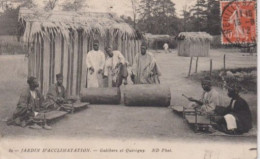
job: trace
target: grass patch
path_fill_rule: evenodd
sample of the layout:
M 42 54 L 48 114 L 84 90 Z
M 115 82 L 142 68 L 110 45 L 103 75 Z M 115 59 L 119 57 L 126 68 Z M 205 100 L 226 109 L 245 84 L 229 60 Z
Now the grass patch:
M 242 91 L 244 93 L 252 92 L 256 94 L 257 92 L 257 68 L 255 67 L 250 67 L 246 68 L 240 68 L 230 69 L 226 69 L 227 74 L 232 76 L 236 78 L 242 88 L 241 92 Z M 212 82 L 213 86 L 219 87 L 222 88 L 224 83 L 223 84 L 222 78 L 220 75 L 221 72 L 223 72 L 223 69 L 219 70 L 213 70 L 211 75 L 212 79 Z M 191 80 L 199 81 L 206 76 L 209 76 L 210 72 L 208 71 L 203 71 L 201 72 L 196 74 L 192 74 L 190 77 Z

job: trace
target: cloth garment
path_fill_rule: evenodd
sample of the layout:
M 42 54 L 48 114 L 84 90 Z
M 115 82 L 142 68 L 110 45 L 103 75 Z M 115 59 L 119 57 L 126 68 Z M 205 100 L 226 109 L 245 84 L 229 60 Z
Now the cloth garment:
M 101 68 L 102 71 L 104 69 L 105 61 L 105 56 L 103 52 L 99 50 L 97 51 L 93 50 L 89 52 L 88 53 L 86 57 L 86 65 L 88 70 L 87 79 L 87 86 L 88 88 L 93 87 L 102 87 L 103 85 L 103 77 L 102 73 L 98 73 L 98 72 Z M 90 71 L 91 66 L 94 70 L 94 71 L 91 75 Z
M 128 74 L 127 69 L 127 63 L 124 57 L 121 53 L 120 51 L 116 50 L 114 51 L 113 52 L 113 56 L 111 57 L 108 56 L 105 62 L 104 72 L 104 76 L 107 76 L 108 80 L 108 87 L 118 87 L 122 84 L 122 80 L 123 78 L 127 78 Z
M 141 53 L 136 55 L 134 60 L 132 68 L 132 72 L 134 76 L 134 84 L 153 84 L 160 83 L 159 78 L 159 77 L 161 74 L 160 70 L 153 55 L 151 53 L 147 52 L 145 53 L 147 54 L 143 55 Z
M 211 88 L 211 90 L 209 92 L 203 91 L 200 101 L 204 104 L 203 105 L 199 107 L 197 103 L 196 102 L 192 102 L 188 104 L 188 108 L 192 108 L 197 107 L 199 108 L 197 109 L 203 113 L 208 114 L 213 114 L 216 106 L 221 105 L 222 101 L 220 94 L 213 88 Z
M 226 120 L 227 130 L 233 130 L 237 128 L 236 120 L 234 116 L 232 114 L 228 114 L 224 116 L 225 122 Z
M 242 133 L 248 132 L 252 127 L 252 115 L 249 107 L 247 102 L 242 98 L 239 95 L 239 97 L 234 100 L 235 99 L 231 99 L 229 106 L 225 107 L 218 107 L 215 111 L 215 113 L 224 117 L 224 116 L 229 114 L 233 116 L 236 120 L 237 129 L 236 130 L 237 132 Z M 220 121 L 218 124 L 222 124 Z
M 46 99 L 43 105 L 44 105 L 45 108 L 51 110 L 57 110 L 61 105 L 62 104 L 66 103 L 67 96 L 66 95 L 66 90 L 64 86 L 60 86 L 57 84 L 55 84 L 51 86 L 48 91 L 46 97 Z
M 42 105 L 44 99 L 42 95 L 39 90 L 32 91 L 28 88 L 27 88 L 22 91 L 22 92 L 19 99 L 16 110 L 15 111 L 13 114 L 12 118 L 8 120 L 8 123 L 22 126 L 26 126 L 28 124 L 32 122 L 32 120 L 36 113 L 45 111 L 45 109 Z

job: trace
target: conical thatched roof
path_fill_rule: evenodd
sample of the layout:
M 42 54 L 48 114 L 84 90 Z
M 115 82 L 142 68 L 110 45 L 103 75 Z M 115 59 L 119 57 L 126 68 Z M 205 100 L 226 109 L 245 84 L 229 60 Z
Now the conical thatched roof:
M 200 41 L 211 41 L 213 37 L 209 34 L 205 32 L 183 32 L 179 33 L 177 37 L 176 36 L 177 40 L 182 40 L 195 41 L 193 42 Z
M 135 37 L 135 32 L 133 28 L 118 17 L 114 14 L 110 13 L 104 13 L 84 12 L 52 11 L 48 12 L 41 10 L 36 10 L 21 8 L 19 12 L 19 20 L 22 24 L 24 28 L 23 39 L 28 42 L 32 41 L 36 34 L 43 36 L 48 36 L 51 34 L 55 34 L 55 35 L 59 34 L 63 36 L 66 41 L 69 37 L 70 30 L 71 31 L 83 30 L 84 33 L 93 36 L 97 34 L 104 36 L 106 35 L 107 31 L 109 31 L 111 35 L 115 36 L 121 33 L 120 35 L 126 38 L 131 38 Z

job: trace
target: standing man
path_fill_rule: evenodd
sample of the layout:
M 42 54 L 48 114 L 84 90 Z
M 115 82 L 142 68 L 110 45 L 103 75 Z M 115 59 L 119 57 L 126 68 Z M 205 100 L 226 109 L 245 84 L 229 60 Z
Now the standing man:
M 159 78 L 159 77 L 161 74 L 160 70 L 159 70 L 158 66 L 154 57 L 151 53 L 147 52 L 147 44 L 144 42 L 142 42 L 141 47 L 141 53 L 136 55 L 133 64 L 132 69 L 132 73 L 131 78 L 134 84 L 155 84 L 160 83 Z
M 99 50 L 99 42 L 98 40 L 94 40 L 93 47 L 94 50 L 89 51 L 86 57 L 86 64 L 88 72 L 87 77 L 87 86 L 88 88 L 93 87 L 102 87 L 103 85 L 103 72 L 105 61 L 105 56 L 103 52 Z
M 197 100 L 191 97 L 189 99 L 191 102 L 188 107 L 193 108 L 198 108 L 198 112 L 199 111 L 203 114 L 214 114 L 215 107 L 221 105 L 221 98 L 219 93 L 213 88 L 212 87 L 212 82 L 210 77 L 204 77 L 201 82 L 201 85 L 203 89 L 203 92 L 200 100 Z
M 39 85 L 37 80 L 36 77 L 29 77 L 27 81 L 29 87 L 22 92 L 18 102 L 16 110 L 12 118 L 8 120 L 7 124 L 10 125 L 12 124 L 17 125 L 22 127 L 26 127 L 27 125 L 31 125 L 30 128 L 39 129 L 41 129 L 42 127 L 35 123 L 34 121 L 34 117 L 37 117 L 38 114 L 46 111 L 46 109 L 43 105 L 43 101 L 44 99 L 42 95 L 38 89 Z M 45 123 L 43 126 L 43 128 L 47 129 L 51 129 L 52 128 Z
M 163 47 L 165 51 L 165 53 L 169 53 L 169 46 L 167 42 L 165 43 L 164 43 Z
M 106 54 L 108 55 L 105 63 L 104 72 L 104 77 L 105 75 L 108 79 L 108 87 L 120 87 L 124 79 L 124 83 L 127 84 L 127 79 L 126 79 L 128 75 L 127 68 L 127 62 L 126 62 L 124 57 L 121 53 L 121 52 L 117 50 L 114 51 L 113 52 L 111 47 L 107 47 L 106 50 Z

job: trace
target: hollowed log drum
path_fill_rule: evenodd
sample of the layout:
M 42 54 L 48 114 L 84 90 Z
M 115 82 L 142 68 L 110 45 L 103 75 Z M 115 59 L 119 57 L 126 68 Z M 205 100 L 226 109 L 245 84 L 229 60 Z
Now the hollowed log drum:
M 86 88 L 82 90 L 80 95 L 81 101 L 82 102 L 88 102 L 91 104 L 120 104 L 121 98 L 121 96 L 120 89 L 116 87 L 110 88 Z
M 145 84 L 141 85 L 129 85 L 125 87 L 124 96 L 124 102 L 126 106 L 151 106 L 166 107 L 170 105 L 171 98 L 171 94 L 169 86 L 165 85 L 153 84 Z

